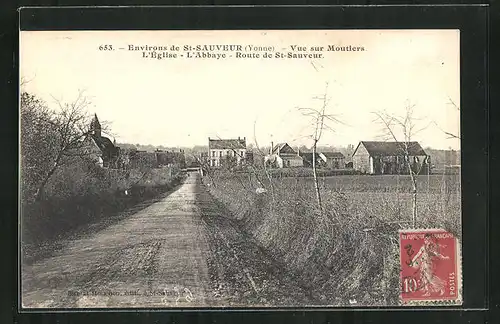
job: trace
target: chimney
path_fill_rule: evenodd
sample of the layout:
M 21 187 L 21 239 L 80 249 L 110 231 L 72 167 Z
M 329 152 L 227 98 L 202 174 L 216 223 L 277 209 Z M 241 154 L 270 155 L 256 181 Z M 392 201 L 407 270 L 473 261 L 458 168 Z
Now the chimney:
M 273 153 L 273 148 L 274 146 L 272 140 L 271 142 L 270 155 L 274 154 Z
M 297 146 L 297 155 L 300 156 L 300 146 Z

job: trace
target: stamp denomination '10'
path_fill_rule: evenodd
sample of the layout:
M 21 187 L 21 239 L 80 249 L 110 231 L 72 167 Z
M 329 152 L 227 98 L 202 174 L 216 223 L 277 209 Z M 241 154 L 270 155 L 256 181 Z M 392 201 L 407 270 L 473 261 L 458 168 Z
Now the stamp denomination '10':
M 400 243 L 401 278 L 400 297 L 402 304 L 415 304 L 433 302 L 441 302 L 444 304 L 461 304 L 460 263 L 458 241 L 454 235 L 444 230 L 428 229 L 421 230 L 401 231 L 399 239 Z

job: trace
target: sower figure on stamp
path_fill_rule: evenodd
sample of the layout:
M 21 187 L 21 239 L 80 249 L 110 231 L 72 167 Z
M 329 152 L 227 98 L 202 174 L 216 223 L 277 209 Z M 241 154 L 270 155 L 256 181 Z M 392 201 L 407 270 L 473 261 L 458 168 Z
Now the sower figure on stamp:
M 430 296 L 431 293 L 438 293 L 442 296 L 445 292 L 445 280 L 442 279 L 435 274 L 436 259 L 440 259 L 442 260 L 449 259 L 449 256 L 445 256 L 439 253 L 439 248 L 443 246 L 432 240 L 432 236 L 430 234 L 426 234 L 424 238 L 424 243 L 412 261 L 412 266 L 418 269 L 418 273 L 421 281 L 421 287 L 425 292 L 423 296 Z

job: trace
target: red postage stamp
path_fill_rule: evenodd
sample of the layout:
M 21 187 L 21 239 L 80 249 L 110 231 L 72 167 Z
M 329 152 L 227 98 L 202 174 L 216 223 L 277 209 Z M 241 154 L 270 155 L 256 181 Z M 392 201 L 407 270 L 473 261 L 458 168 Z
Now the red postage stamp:
M 399 233 L 401 272 L 401 283 L 400 298 L 403 305 L 414 304 L 427 304 L 430 302 L 439 302 L 436 304 L 461 304 L 461 272 L 458 240 L 453 234 L 444 230 L 434 229 L 423 229 L 419 230 L 404 230 Z

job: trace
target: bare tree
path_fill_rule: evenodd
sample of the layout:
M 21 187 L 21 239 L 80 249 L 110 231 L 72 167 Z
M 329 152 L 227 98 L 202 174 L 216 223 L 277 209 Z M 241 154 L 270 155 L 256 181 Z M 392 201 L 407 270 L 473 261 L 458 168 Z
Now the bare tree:
M 376 118 L 383 126 L 383 132 L 387 138 L 396 142 L 404 159 L 404 167 L 407 171 L 411 179 L 412 187 L 412 221 L 413 227 L 416 227 L 417 219 L 417 195 L 418 191 L 416 175 L 420 174 L 424 165 L 429 162 L 427 158 L 418 165 L 416 170 L 413 161 L 410 159 L 414 158 L 414 146 L 416 143 L 411 141 L 413 140 L 415 135 L 427 128 L 426 126 L 417 130 L 417 125 L 416 121 L 419 119 L 414 116 L 414 109 L 415 105 L 407 103 L 404 116 L 397 116 L 389 114 L 385 112 L 375 112 Z
M 271 173 L 268 169 L 267 165 L 264 160 L 263 167 L 264 171 L 269 183 L 269 188 L 271 192 L 272 203 L 271 206 L 271 212 L 273 212 L 273 209 L 276 204 L 275 191 L 275 187 L 273 182 L 273 178 Z M 262 151 L 257 140 L 256 129 L 256 119 L 254 122 L 253 137 L 254 135 L 254 143 L 257 151 L 263 160 L 266 155 L 266 153 Z M 254 173 L 260 185 L 264 188 L 265 188 L 264 184 L 263 183 L 258 177 L 258 172 L 253 168 Z M 274 149 L 271 146 L 270 150 Z
M 76 99 L 70 103 L 63 103 L 59 100 L 54 99 L 59 107 L 58 111 L 49 109 L 46 104 L 34 96 L 25 92 L 21 94 L 21 160 L 28 162 L 23 167 L 22 174 L 29 174 L 33 172 L 37 174 L 36 180 L 35 200 L 40 200 L 43 196 L 44 190 L 48 182 L 54 174 L 62 165 L 70 163 L 76 158 L 88 157 L 89 153 L 84 147 L 89 144 L 84 141 L 92 130 L 89 128 L 90 118 L 86 110 L 90 102 L 81 90 Z
M 336 115 L 327 113 L 327 109 L 331 98 L 327 96 L 328 92 L 328 81 L 325 87 L 325 93 L 321 96 L 313 97 L 313 99 L 320 100 L 322 104 L 320 108 L 300 107 L 296 108 L 301 112 L 303 116 L 310 118 L 312 129 L 312 133 L 309 137 L 313 140 L 312 151 L 312 163 L 314 183 L 317 203 L 319 210 L 322 216 L 323 214 L 322 202 L 317 173 L 317 165 L 316 161 L 317 147 L 318 142 L 320 141 L 324 132 L 327 131 L 335 132 L 334 128 L 330 125 L 333 123 L 337 124 L 339 123 L 343 124 Z

